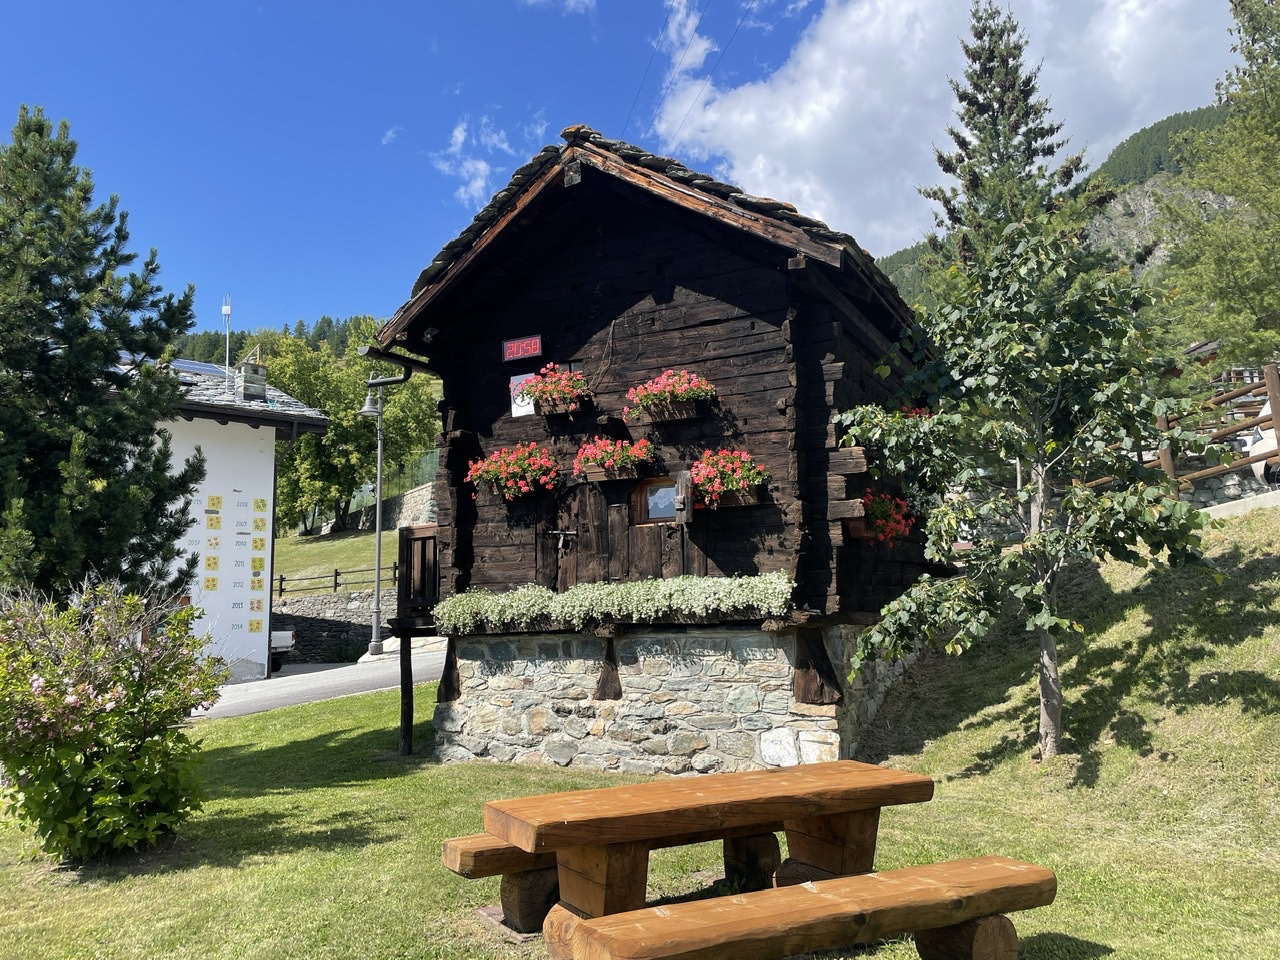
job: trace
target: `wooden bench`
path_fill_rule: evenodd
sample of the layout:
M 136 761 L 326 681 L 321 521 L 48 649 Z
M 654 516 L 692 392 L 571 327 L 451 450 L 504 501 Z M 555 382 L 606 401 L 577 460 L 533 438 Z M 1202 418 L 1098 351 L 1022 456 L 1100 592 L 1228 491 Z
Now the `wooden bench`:
M 468 879 L 501 876 L 500 899 L 504 922 L 517 932 L 530 933 L 540 930 L 549 911 L 560 898 L 555 852 L 529 853 L 486 833 L 453 838 L 443 843 L 442 862 L 447 869 Z M 654 843 L 653 848 L 686 845 L 714 839 L 723 839 L 726 880 L 739 891 L 764 889 L 771 885 L 773 875 L 780 865 L 780 848 L 775 834 L 784 828 L 780 822 L 722 831 L 703 832 L 666 837 Z
M 543 930 L 552 957 L 576 960 L 765 960 L 868 942 L 912 932 L 923 960 L 1018 960 L 1018 939 L 1012 923 L 1002 914 L 1050 904 L 1056 895 L 1056 879 L 1052 870 L 994 855 L 825 880 L 740 895 L 645 908 L 584 920 L 559 905 L 551 911 Z

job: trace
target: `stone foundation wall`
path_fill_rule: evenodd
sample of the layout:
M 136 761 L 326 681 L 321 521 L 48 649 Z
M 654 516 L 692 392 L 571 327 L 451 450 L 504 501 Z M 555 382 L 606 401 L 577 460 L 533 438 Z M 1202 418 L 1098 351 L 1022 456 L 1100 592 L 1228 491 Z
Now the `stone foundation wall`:
M 843 702 L 833 705 L 798 704 L 792 694 L 795 635 L 729 627 L 652 628 L 621 634 L 614 641 L 622 699 L 600 700 L 592 698 L 607 655 L 607 641 L 576 633 L 517 634 L 454 639 L 461 693 L 456 701 L 437 704 L 434 719 L 439 759 L 448 761 L 481 758 L 502 762 L 540 763 L 642 774 L 729 771 L 765 768 L 852 757 L 860 730 L 872 719 L 889 685 L 905 670 L 905 664 L 879 665 L 850 688 L 847 649 L 858 627 L 834 627 L 824 631 L 828 655 L 842 681 Z

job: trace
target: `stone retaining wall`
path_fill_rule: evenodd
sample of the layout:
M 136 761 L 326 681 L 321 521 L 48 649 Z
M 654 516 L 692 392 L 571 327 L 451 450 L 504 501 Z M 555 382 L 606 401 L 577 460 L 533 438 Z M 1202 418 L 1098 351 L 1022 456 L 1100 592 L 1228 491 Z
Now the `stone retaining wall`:
M 384 499 L 382 524 L 385 531 L 401 526 L 434 523 L 437 517 L 433 483 L 428 483 L 399 495 Z M 346 515 L 346 530 L 373 530 L 375 526 L 375 504 L 370 505 Z M 334 521 L 328 521 L 321 526 L 320 535 L 326 535 L 333 531 Z
M 1181 494 L 1181 498 L 1191 502 L 1198 508 L 1203 509 L 1225 503 L 1233 502 L 1244 498 L 1271 492 L 1273 488 L 1268 484 L 1256 478 L 1249 466 L 1222 475 L 1193 482 L 1192 489 Z
M 296 634 L 295 652 L 285 657 L 285 662 L 354 662 L 367 651 L 372 634 L 373 590 L 299 596 L 288 596 L 274 601 L 271 630 L 293 630 Z M 380 606 L 383 622 L 396 615 L 396 590 L 382 591 Z M 389 628 L 383 627 L 384 638 L 390 635 Z
M 792 694 L 795 659 L 795 634 L 728 627 L 636 629 L 614 639 L 622 699 L 592 699 L 606 657 L 606 641 L 577 633 L 516 634 L 453 639 L 461 691 L 459 699 L 437 705 L 434 717 L 438 758 L 448 761 L 482 758 L 502 762 L 540 763 L 641 774 L 728 771 L 765 768 L 851 757 L 861 732 L 874 716 L 889 685 L 905 670 L 906 664 L 878 665 L 850 688 L 847 652 L 859 627 L 832 627 L 824 631 L 828 655 L 842 681 L 843 703 L 832 705 L 798 704 Z

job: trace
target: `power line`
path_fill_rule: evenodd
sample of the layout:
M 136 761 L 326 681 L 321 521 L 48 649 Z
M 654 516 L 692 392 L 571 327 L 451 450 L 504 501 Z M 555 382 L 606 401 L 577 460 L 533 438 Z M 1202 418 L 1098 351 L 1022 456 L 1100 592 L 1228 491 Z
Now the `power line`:
M 657 40 L 652 45 L 651 54 L 626 119 L 618 137 L 623 137 L 631 119 L 656 55 L 659 43 L 658 42 L 665 33 L 670 20 L 672 7 L 668 5 L 666 15 Z
M 656 120 L 669 94 L 686 56 L 695 38 L 702 19 L 710 5 L 711 0 L 707 0 L 691 33 L 679 60 L 671 74 L 660 98 L 652 120 L 644 135 L 646 137 L 653 131 Z
M 674 145 L 680 132 L 688 118 L 695 104 L 699 102 L 706 87 L 728 50 L 746 18 L 751 12 L 756 4 L 757 0 L 752 0 L 744 11 L 733 31 L 712 68 L 703 82 L 696 97 L 692 99 L 686 113 L 670 139 L 670 143 Z

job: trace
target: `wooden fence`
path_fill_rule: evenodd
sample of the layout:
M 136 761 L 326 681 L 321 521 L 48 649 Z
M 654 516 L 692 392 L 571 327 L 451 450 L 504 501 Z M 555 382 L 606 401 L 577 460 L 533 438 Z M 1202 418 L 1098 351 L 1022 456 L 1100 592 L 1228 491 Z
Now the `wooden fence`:
M 352 589 L 366 586 L 372 588 L 375 584 L 375 567 L 344 570 L 334 569 L 332 575 L 326 574 L 308 577 L 292 577 L 282 574 L 277 577 L 274 585 L 277 597 L 283 597 L 286 592 L 297 594 L 306 593 L 329 592 L 335 593 L 342 589 Z M 392 562 L 389 566 L 383 565 L 382 585 L 387 586 L 394 586 L 398 584 L 399 562 Z M 368 574 L 368 577 L 358 577 L 359 574 Z
M 1262 408 L 1269 403 L 1272 411 L 1280 409 L 1280 375 L 1276 364 L 1268 364 L 1256 373 L 1257 379 L 1249 380 L 1242 386 L 1220 392 L 1205 400 L 1199 410 L 1185 418 L 1157 418 L 1157 425 L 1162 431 L 1188 418 L 1199 435 L 1219 444 L 1258 428 L 1272 428 L 1274 421 L 1272 414 L 1261 415 Z M 1274 449 L 1265 453 L 1233 458 L 1212 466 L 1181 472 L 1175 451 L 1166 447 L 1156 457 L 1145 461 L 1143 466 L 1158 467 L 1185 488 L 1195 481 L 1221 475 L 1261 461 L 1280 466 L 1280 452 Z M 1088 482 L 1089 487 L 1104 486 L 1114 481 L 1114 477 L 1104 477 Z

